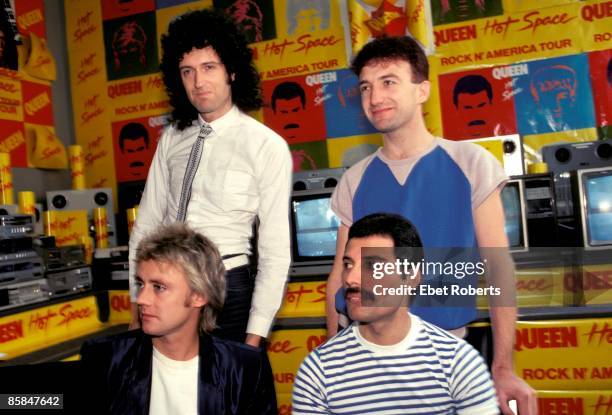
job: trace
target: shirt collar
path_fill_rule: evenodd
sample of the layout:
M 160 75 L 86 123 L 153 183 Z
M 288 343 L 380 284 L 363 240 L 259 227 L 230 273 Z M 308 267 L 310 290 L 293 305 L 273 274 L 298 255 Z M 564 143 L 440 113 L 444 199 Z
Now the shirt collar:
M 220 132 L 228 126 L 236 123 L 237 119 L 239 116 L 240 112 L 236 105 L 233 105 L 229 111 L 225 114 L 219 118 L 209 123 L 209 124 L 215 132 Z M 205 122 L 202 118 L 200 114 L 198 114 L 198 127 L 201 128 Z

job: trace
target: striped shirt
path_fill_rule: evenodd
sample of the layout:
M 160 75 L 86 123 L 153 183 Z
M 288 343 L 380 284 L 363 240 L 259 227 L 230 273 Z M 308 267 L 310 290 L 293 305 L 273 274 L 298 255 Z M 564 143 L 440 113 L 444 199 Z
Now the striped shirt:
M 358 325 L 354 324 L 343 330 L 326 343 L 309 354 L 301 365 L 294 384 L 292 403 L 293 414 L 472 414 L 499 414 L 494 387 L 484 362 L 479 353 L 464 341 L 410 314 L 412 324 L 408 334 L 400 343 L 389 346 L 376 345 L 364 339 L 359 332 Z

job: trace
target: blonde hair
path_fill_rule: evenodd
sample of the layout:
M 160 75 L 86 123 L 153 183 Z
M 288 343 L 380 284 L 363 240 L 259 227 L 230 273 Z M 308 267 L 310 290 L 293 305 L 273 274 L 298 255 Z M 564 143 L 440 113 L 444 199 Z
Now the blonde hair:
M 137 264 L 150 260 L 170 264 L 182 270 L 188 284 L 192 291 L 203 296 L 207 299 L 207 304 L 201 308 L 199 329 L 206 334 L 216 328 L 216 319 L 224 304 L 226 281 L 225 275 L 226 271 L 217 248 L 209 239 L 182 223 L 175 223 L 160 227 L 143 239 L 137 248 L 136 257 Z

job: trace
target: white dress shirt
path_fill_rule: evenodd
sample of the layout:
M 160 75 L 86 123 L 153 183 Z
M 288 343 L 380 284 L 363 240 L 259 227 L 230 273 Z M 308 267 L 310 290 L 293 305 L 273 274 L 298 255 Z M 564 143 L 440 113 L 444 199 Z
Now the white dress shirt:
M 251 253 L 250 238 L 255 217 L 259 217 L 258 242 L 258 268 L 247 332 L 266 337 L 282 301 L 290 259 L 289 202 L 292 171 L 292 161 L 286 142 L 272 130 L 234 107 L 230 111 L 210 124 L 213 131 L 204 141 L 202 157 L 192 187 L 192 192 L 187 211 L 186 224 L 213 240 L 222 255 Z M 149 170 L 146 184 L 130 240 L 130 294 L 133 302 L 136 298 L 134 279 L 136 249 L 142 237 L 161 224 L 169 224 L 176 220 L 183 178 L 191 149 L 197 137 L 203 121 L 199 117 L 197 123 L 180 131 L 172 124 L 164 132 L 159 142 Z

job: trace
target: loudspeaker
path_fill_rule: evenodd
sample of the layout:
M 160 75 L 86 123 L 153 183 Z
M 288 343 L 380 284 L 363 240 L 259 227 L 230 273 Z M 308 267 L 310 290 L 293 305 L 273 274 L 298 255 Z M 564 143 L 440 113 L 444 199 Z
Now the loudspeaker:
M 106 207 L 108 223 L 108 238 L 110 246 L 116 246 L 117 242 L 117 234 L 114 211 L 114 203 L 111 188 L 94 188 L 96 189 L 72 190 L 50 191 L 46 193 L 47 203 L 48 210 L 87 210 L 90 224 L 90 230 L 93 230 L 93 209 L 99 207 Z
M 292 189 L 295 191 L 319 189 L 329 188 L 333 188 L 337 185 L 346 169 L 347 168 L 337 168 L 333 169 L 324 169 L 308 171 L 293 172 L 293 185 Z
M 612 166 L 612 139 L 587 142 L 565 143 L 545 146 L 541 148 L 543 161 L 547 163 L 549 170 L 556 174 L 586 168 Z
M 585 168 L 612 166 L 612 139 L 587 142 L 564 143 L 545 146 L 541 149 L 543 161 L 547 163 L 549 171 L 554 172 L 555 188 L 557 199 L 557 214 L 559 218 L 572 218 L 574 215 L 572 191 L 569 172 Z M 571 223 L 564 226 L 573 226 Z

